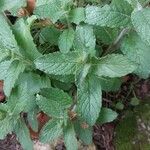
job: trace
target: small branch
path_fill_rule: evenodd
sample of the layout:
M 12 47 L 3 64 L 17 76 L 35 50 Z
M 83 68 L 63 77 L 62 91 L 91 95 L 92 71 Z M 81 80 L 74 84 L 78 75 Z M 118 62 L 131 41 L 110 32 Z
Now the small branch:
M 117 37 L 114 42 L 110 45 L 106 51 L 105 50 L 104 56 L 111 52 L 112 52 L 118 48 L 119 48 L 120 44 L 120 43 L 123 38 L 130 30 L 129 28 L 124 28 Z

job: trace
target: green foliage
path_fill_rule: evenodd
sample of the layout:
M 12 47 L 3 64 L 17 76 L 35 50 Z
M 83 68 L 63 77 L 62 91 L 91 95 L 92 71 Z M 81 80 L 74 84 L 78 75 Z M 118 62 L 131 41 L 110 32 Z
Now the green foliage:
M 123 0 L 124 1 L 117 0 L 113 0 L 112 4 L 110 5 L 106 5 L 103 7 L 92 6 L 88 6 L 86 9 L 86 18 L 85 22 L 89 24 L 102 26 L 103 27 L 112 27 L 110 28 L 119 27 L 127 27 L 131 25 L 130 13 L 132 12 L 131 6 L 126 2 Z
M 75 49 L 80 51 L 84 51 L 88 53 L 94 53 L 95 48 L 95 44 L 96 40 L 93 32 L 93 28 L 91 26 L 87 25 L 81 25 L 77 26 L 75 35 L 74 46 Z
M 26 6 L 26 1 L 24 0 L 16 0 L 10 1 L 12 0 L 1 0 L 0 3 L 0 12 L 7 10 L 11 11 L 13 14 L 17 14 L 18 10 L 23 6 Z
M 101 86 L 99 81 L 95 79 L 97 78 L 93 76 L 90 77 L 87 77 L 82 83 L 78 85 L 78 100 L 79 100 L 77 105 L 78 109 L 78 112 L 81 118 L 87 123 L 92 126 L 93 125 L 94 125 L 99 115 L 102 103 L 101 94 L 102 96 L 101 90 Z
M 15 131 L 15 132 L 17 136 L 19 141 L 24 149 L 25 150 L 30 150 L 28 149 L 33 150 L 33 144 L 31 138 L 30 140 L 30 135 L 27 127 L 24 121 L 20 120 L 19 120 L 16 126 Z
M 142 40 L 137 34 L 133 33 L 131 34 L 125 38 L 122 44 L 121 51 L 122 49 L 122 51 L 129 59 L 137 64 L 137 68 L 134 72 L 141 77 L 146 78 L 148 78 L 150 74 L 150 58 L 149 60 L 150 52 L 149 50 L 150 46 L 149 47 L 148 43 L 144 43 L 144 41 L 142 41 Z
M 67 8 L 70 4 L 71 0 L 46 0 L 48 1 L 44 2 L 37 6 L 34 12 L 38 17 L 43 18 L 50 18 L 54 24 L 58 19 L 59 19 L 64 16 L 68 17 L 67 16 L 68 11 L 69 13 L 69 9 Z
M 64 129 L 64 140 L 67 150 L 73 149 L 71 150 L 77 150 L 78 149 L 77 138 L 76 140 L 76 135 L 73 124 L 68 124 Z
M 147 8 L 146 8 L 133 12 L 131 18 L 132 18 L 132 22 L 134 26 L 135 29 L 139 35 L 142 39 L 143 40 L 147 42 L 149 45 L 150 43 L 150 39 L 149 34 L 150 24 L 149 26 L 150 18 L 148 17 L 150 14 L 150 10 Z
M 107 57 L 102 57 L 102 58 L 98 60 L 99 59 L 94 60 L 95 68 L 94 74 L 98 76 L 100 76 L 111 77 L 111 78 L 124 76 L 128 74 L 133 72 L 136 68 L 136 65 L 135 65 L 124 56 L 119 54 L 114 54 L 110 55 L 105 56 Z
M 102 108 L 98 119 L 97 122 L 103 124 L 109 122 L 111 122 L 117 118 L 118 114 L 114 111 L 110 110 L 112 109 L 106 108 Z
M 80 56 L 79 53 L 75 52 L 71 52 L 67 53 L 67 55 L 64 54 L 59 52 L 54 52 L 56 53 L 51 53 L 38 58 L 38 59 L 35 60 L 35 62 L 36 68 L 40 70 L 45 72 L 46 73 L 54 75 L 66 75 L 75 74 L 76 71 L 81 64 Z
M 43 127 L 40 132 L 40 140 L 45 143 L 50 142 L 62 136 L 64 137 L 65 145 L 68 150 L 73 149 L 78 150 L 77 142 L 79 137 L 85 144 L 92 144 L 92 126 L 96 123 L 104 123 L 113 121 L 117 117 L 117 113 L 110 109 L 102 106 L 102 91 L 106 92 L 119 90 L 122 82 L 122 77 L 127 75 L 133 73 L 143 78 L 148 78 L 150 74 L 150 51 L 149 53 L 150 42 L 149 27 L 150 21 L 149 17 L 150 11 L 146 6 L 147 0 L 134 1 L 132 0 L 115 0 L 109 1 L 87 0 L 83 1 L 63 0 L 37 0 L 33 16 L 19 17 L 13 25 L 5 13 L 7 10 L 13 14 L 17 15 L 19 9 L 26 6 L 26 1 L 15 0 L 10 2 L 10 0 L 0 0 L 0 80 L 4 80 L 4 91 L 6 98 L 5 103 L 0 103 L 0 139 L 2 139 L 9 133 L 15 132 L 20 142 L 25 150 L 33 150 L 28 127 L 30 126 L 33 130 L 37 131 L 39 127 L 39 123 L 37 119 L 39 112 L 44 112 L 50 119 Z M 118 103 L 117 109 L 124 108 L 123 103 Z M 131 101 L 131 105 L 135 105 L 136 101 Z M 27 118 L 23 118 L 24 114 L 26 114 Z M 70 115 L 70 111 L 73 116 Z
M 72 9 L 69 13 L 69 20 L 73 23 L 77 24 L 77 25 L 81 22 L 85 20 L 85 8 L 81 7 L 76 8 Z
M 82 121 L 81 120 L 77 120 L 75 124 L 75 130 L 77 135 L 83 142 L 83 143 L 87 145 L 92 143 L 92 142 L 93 134 L 92 136 L 93 132 L 92 127 L 84 128 L 82 126 Z
M 148 150 L 150 146 L 150 142 L 148 140 L 149 133 L 148 128 L 150 124 L 149 113 L 150 115 L 150 107 L 149 103 L 145 103 L 141 104 L 134 109 L 134 111 L 132 111 L 130 110 L 125 113 L 125 117 L 119 124 L 116 129 L 116 134 L 114 143 L 116 147 L 117 150 L 124 150 L 128 149 L 130 150 L 135 149 L 139 149 Z
M 62 121 L 60 120 L 50 120 L 50 121 L 46 123 L 46 124 L 42 129 L 40 136 L 40 141 L 44 143 L 46 143 L 50 141 L 52 141 L 57 138 L 61 135 L 63 131 L 62 128 Z
M 74 30 L 72 28 L 64 30 L 62 34 L 60 35 L 58 44 L 59 48 L 62 53 L 68 53 L 70 50 L 73 44 L 74 38 Z

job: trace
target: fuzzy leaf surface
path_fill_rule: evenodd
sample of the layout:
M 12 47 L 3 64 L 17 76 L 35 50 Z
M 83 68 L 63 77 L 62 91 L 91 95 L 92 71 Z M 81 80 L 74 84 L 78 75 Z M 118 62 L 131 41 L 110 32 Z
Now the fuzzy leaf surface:
M 96 60 L 98 62 L 94 64 L 96 69 L 95 70 L 95 75 L 99 76 L 110 77 L 112 78 L 117 77 L 121 77 L 133 72 L 136 68 L 137 66 L 127 58 L 127 57 L 120 54 L 113 54 L 100 58 L 102 59 Z
M 17 79 L 18 79 L 18 78 L 21 72 L 22 74 L 23 70 L 24 72 L 25 66 L 23 63 L 16 60 L 17 61 L 12 62 L 7 71 L 4 81 L 4 91 L 7 97 L 8 96 L 9 96 L 11 92 L 11 91 L 15 84 Z
M 41 90 L 41 94 L 44 96 L 38 95 L 37 99 L 37 103 L 41 110 L 43 111 L 50 116 L 59 117 L 63 118 L 65 111 L 65 109 L 69 107 L 69 105 L 70 107 L 72 102 L 70 96 L 66 93 L 61 90 L 53 88 L 49 88 L 51 89 L 46 89 L 42 91 Z
M 64 54 L 59 52 L 53 52 L 55 53 L 51 53 L 38 58 L 38 59 L 35 60 L 35 62 L 36 68 L 40 70 L 45 72 L 46 73 L 56 75 L 64 75 L 75 74 L 75 73 L 77 69 L 80 65 L 81 57 L 79 54 L 80 53 L 72 52 L 67 53 L 67 55 Z
M 50 120 L 50 121 L 46 123 L 46 124 L 42 129 L 40 133 L 40 141 L 44 143 L 52 142 L 54 140 L 60 136 L 61 136 L 62 132 L 63 132 L 62 127 L 62 121 L 56 120 Z
M 86 18 L 85 22 L 92 25 L 98 25 L 104 27 L 104 26 L 113 28 L 116 27 L 123 27 L 130 26 L 131 22 L 130 14 L 127 14 L 131 12 L 131 8 L 129 4 L 127 2 L 123 1 L 117 1 L 117 4 L 115 0 L 112 4 L 113 5 L 105 5 L 104 7 L 96 6 L 87 6 L 86 9 Z M 126 10 L 128 8 L 128 11 Z M 124 4 L 121 3 L 123 2 Z M 125 9 L 122 8 L 127 8 Z
M 84 144 L 88 145 L 92 143 L 92 139 L 93 137 L 92 136 L 93 132 L 92 127 L 84 128 L 86 129 L 82 128 L 81 124 L 82 126 L 82 122 L 78 120 L 77 120 L 75 124 L 75 130 L 78 137 L 82 140 Z
M 129 59 L 137 64 L 137 68 L 134 72 L 134 73 L 143 78 L 148 78 L 150 74 L 150 58 L 149 60 L 150 52 L 150 46 L 147 44 L 143 42 L 143 41 L 137 34 L 133 33 L 132 35 L 131 33 L 128 37 L 127 36 L 124 40 L 121 47 L 122 52 L 126 55 Z
M 38 17 L 43 18 L 47 18 L 52 19 L 50 20 L 54 23 L 63 16 L 66 15 L 67 11 L 66 8 L 69 4 L 72 1 L 70 0 L 48 0 L 48 1 L 41 3 L 39 3 L 41 4 L 37 6 L 34 12 L 34 15 L 35 13 Z
M 74 46 L 75 49 L 80 51 L 84 51 L 88 53 L 94 54 L 95 52 L 95 47 L 96 39 L 94 34 L 93 29 L 91 26 L 87 25 L 81 25 L 77 26 L 75 35 Z
M 81 85 L 79 83 L 78 88 L 78 102 L 77 106 L 79 115 L 85 122 L 92 126 L 93 125 L 94 125 L 97 119 L 98 118 L 102 103 L 102 98 L 101 87 L 100 82 L 98 82 L 97 78 L 92 76 L 93 77 L 88 77 L 87 75 L 87 77 Z
M 71 124 L 71 123 L 67 125 L 64 129 L 64 139 L 65 145 L 67 149 L 68 150 L 77 150 L 78 149 L 78 145 L 76 136 L 73 124 Z
M 146 42 L 150 45 L 150 16 L 149 18 L 150 14 L 150 10 L 149 8 L 145 8 L 143 9 L 142 9 L 138 11 L 133 12 L 132 15 L 132 22 L 134 26 L 135 29 L 141 38 L 142 40 Z
M 59 48 L 62 53 L 68 53 L 70 50 L 73 44 L 74 36 L 74 30 L 71 28 L 64 30 L 62 34 L 60 35 L 58 44 Z
M 30 137 L 29 129 L 27 127 L 24 121 L 23 120 L 19 120 L 15 128 L 15 132 L 19 141 L 24 149 L 25 150 L 30 150 L 28 149 L 33 150 L 33 143 Z
M 77 7 L 79 8 L 75 8 L 70 11 L 69 16 L 69 20 L 74 23 L 78 25 L 79 23 L 85 20 L 85 8 L 81 7 Z
M 9 51 L 11 51 L 15 53 L 19 54 L 19 48 L 16 41 L 11 29 L 7 22 L 7 20 L 4 15 L 0 13 L 0 51 L 4 50 L 8 52 Z
M 31 34 L 29 26 L 27 26 L 26 22 L 22 19 L 20 19 L 20 21 L 19 19 L 13 27 L 13 32 L 16 38 L 17 42 L 21 49 L 20 52 L 21 50 L 22 55 L 23 55 L 27 58 L 31 60 L 33 60 L 40 56 L 41 55 L 38 51 L 35 44 L 34 44 L 32 35 Z
M 97 122 L 102 124 L 106 123 L 111 122 L 117 118 L 118 114 L 114 111 L 108 108 L 102 108 L 98 119 Z
M 17 14 L 17 12 L 21 7 L 26 6 L 26 0 L 12 0 L 14 1 L 10 0 L 1 0 L 0 3 L 0 11 L 3 11 L 8 10 L 12 12 L 14 13 L 12 14 Z

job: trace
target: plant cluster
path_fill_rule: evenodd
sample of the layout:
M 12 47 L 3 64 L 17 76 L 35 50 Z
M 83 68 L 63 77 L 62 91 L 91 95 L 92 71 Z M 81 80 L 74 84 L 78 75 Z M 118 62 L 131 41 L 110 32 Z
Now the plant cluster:
M 63 135 L 66 148 L 69 150 L 78 150 L 77 137 L 86 144 L 92 143 L 92 126 L 96 123 L 104 123 L 113 121 L 117 116 L 116 112 L 102 105 L 102 91 L 115 91 L 119 89 L 122 82 L 122 78 L 132 72 L 142 78 L 148 78 L 150 74 L 150 8 L 148 8 L 148 0 L 78 0 L 37 0 L 33 14 L 29 16 L 19 17 L 12 23 L 7 15 L 11 14 L 16 17 L 20 8 L 26 7 L 26 0 L 0 0 L 0 78 L 4 83 L 4 91 L 6 98 L 5 102 L 0 104 L 0 139 L 3 139 L 9 133 L 14 132 L 25 150 L 31 150 L 33 146 L 29 131 L 29 127 L 38 132 L 39 124 L 37 118 L 37 114 L 44 112 L 49 117 L 49 121 L 44 125 L 40 131 L 39 136 L 40 141 L 44 143 L 50 142 Z M 6 9 L 8 13 L 6 16 Z

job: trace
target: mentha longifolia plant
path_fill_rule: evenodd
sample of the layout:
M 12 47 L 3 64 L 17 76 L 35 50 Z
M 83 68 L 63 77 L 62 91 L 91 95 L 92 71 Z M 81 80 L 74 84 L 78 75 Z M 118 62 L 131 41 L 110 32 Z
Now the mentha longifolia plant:
M 33 14 L 29 16 L 19 17 L 12 23 L 9 15 L 17 16 L 19 10 L 26 7 L 26 0 L 0 0 L 0 78 L 4 83 L 4 91 L 6 98 L 5 102 L 0 104 L 0 139 L 3 139 L 9 133 L 14 132 L 25 150 L 33 150 L 33 145 L 30 136 L 29 128 L 36 132 L 39 132 L 39 140 L 44 143 L 51 142 L 59 137 L 63 137 L 67 150 L 78 150 L 77 137 L 86 144 L 92 144 L 92 126 L 99 122 L 100 124 L 113 121 L 117 117 L 117 113 L 109 108 L 102 106 L 102 91 L 115 91 L 119 89 L 122 82 L 122 78 L 128 74 L 133 73 L 143 78 L 148 78 L 150 74 L 150 9 L 148 6 L 148 0 L 114 0 L 110 1 L 90 0 L 37 0 Z M 40 131 L 37 116 L 41 112 L 45 113 L 49 118 L 47 122 Z

